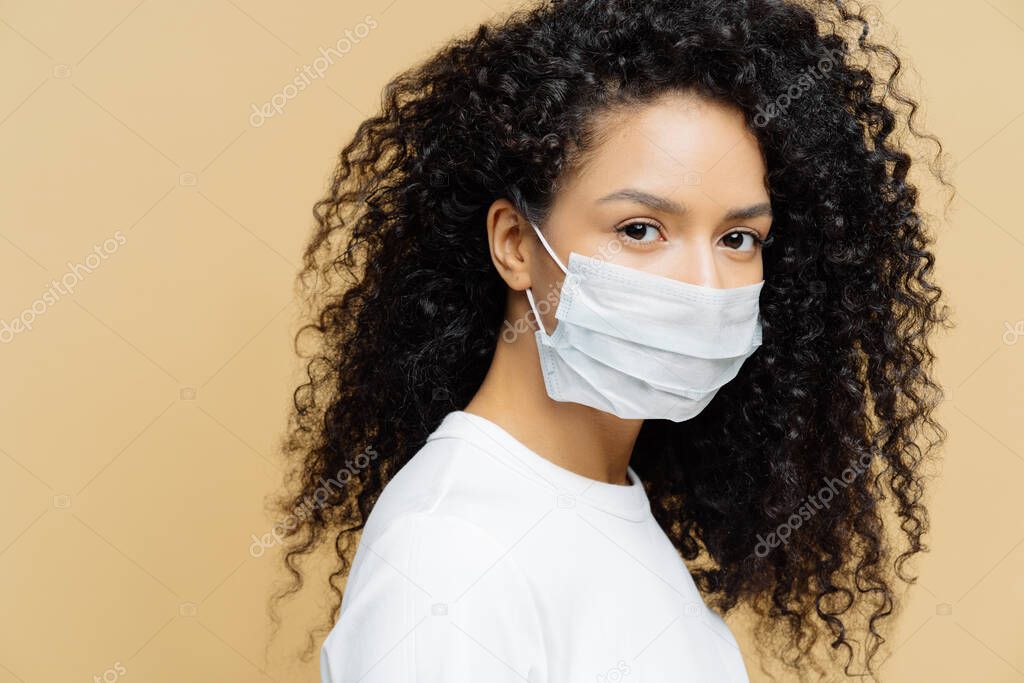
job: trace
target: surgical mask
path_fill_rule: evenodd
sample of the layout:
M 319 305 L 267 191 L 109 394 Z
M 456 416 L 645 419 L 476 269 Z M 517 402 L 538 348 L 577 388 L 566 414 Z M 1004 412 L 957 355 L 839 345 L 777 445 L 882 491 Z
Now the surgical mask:
M 551 336 L 546 333 L 530 287 L 525 291 L 539 327 L 535 334 L 546 391 L 553 400 L 579 403 L 628 419 L 666 419 L 678 423 L 692 418 L 705 408 L 720 388 L 735 377 L 743 363 L 763 341 L 758 299 L 765 280 L 750 285 L 723 289 L 700 286 L 570 252 L 566 268 L 534 223 L 530 223 L 545 248 L 565 274 L 555 315 L 558 324 Z

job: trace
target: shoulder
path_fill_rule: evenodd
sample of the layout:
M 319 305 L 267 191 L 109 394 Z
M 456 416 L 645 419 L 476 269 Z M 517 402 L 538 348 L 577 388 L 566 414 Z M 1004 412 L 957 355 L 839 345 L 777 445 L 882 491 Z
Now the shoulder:
M 514 542 L 519 524 L 508 525 L 512 518 L 522 519 L 547 510 L 552 504 L 552 493 L 508 467 L 504 460 L 475 442 L 467 439 L 446 437 L 429 439 L 390 480 L 381 492 L 367 520 L 363 533 L 364 541 L 372 543 L 393 527 L 392 536 L 399 535 L 417 522 L 422 527 L 458 526 L 464 533 L 454 535 L 453 540 L 482 533 L 507 546 Z
M 417 510 L 397 516 L 369 542 L 360 542 L 357 560 L 347 584 L 340 617 L 321 649 L 321 673 L 323 683 L 353 680 L 401 682 L 406 681 L 466 681 L 484 678 L 497 681 L 522 680 L 543 665 L 541 628 L 533 596 L 523 574 L 498 541 L 469 521 L 443 512 Z
M 400 572 L 410 585 L 417 585 L 434 599 L 454 603 L 472 584 L 483 592 L 498 577 L 506 589 L 521 592 L 528 590 L 525 576 L 505 545 L 475 523 L 460 516 L 434 510 L 412 512 L 396 519 L 374 539 L 360 542 L 359 551 L 362 555 L 362 564 L 354 586 L 357 591 L 363 582 L 382 579 L 380 575 L 371 578 L 365 570 L 369 564 L 389 566 L 394 577 Z

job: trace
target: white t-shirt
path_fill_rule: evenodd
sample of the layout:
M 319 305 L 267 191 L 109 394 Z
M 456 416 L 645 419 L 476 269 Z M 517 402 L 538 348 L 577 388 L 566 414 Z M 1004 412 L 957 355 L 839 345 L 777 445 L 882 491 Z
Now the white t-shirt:
M 748 683 L 739 646 L 723 620 L 706 606 L 681 558 L 651 514 L 649 500 L 633 469 L 628 468 L 629 486 L 591 480 L 559 466 L 526 447 L 498 425 L 471 412 L 449 412 L 424 445 L 387 485 L 368 518 L 353 562 L 338 619 L 320 650 L 321 683 L 617 683 Z

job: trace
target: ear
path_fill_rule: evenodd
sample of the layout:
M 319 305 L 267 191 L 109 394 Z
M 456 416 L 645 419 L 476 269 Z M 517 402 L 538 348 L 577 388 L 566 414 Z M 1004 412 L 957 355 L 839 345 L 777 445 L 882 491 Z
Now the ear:
M 517 291 L 522 291 L 531 286 L 529 267 L 529 251 L 525 234 L 530 228 L 526 219 L 509 200 L 503 198 L 495 201 L 489 209 L 486 221 L 491 258 L 499 274 L 510 288 Z

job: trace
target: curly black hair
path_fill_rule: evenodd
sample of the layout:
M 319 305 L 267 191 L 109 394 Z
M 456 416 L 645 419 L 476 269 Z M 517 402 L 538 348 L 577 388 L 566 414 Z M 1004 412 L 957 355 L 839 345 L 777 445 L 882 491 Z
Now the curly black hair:
M 298 280 L 310 306 L 310 320 L 296 335 L 297 352 L 307 358 L 307 380 L 296 389 L 283 448 L 292 465 L 277 510 L 299 517 L 283 537 L 288 580 L 270 605 L 302 589 L 305 560 L 331 538 L 338 561 L 329 580 L 335 598 L 325 628 L 335 620 L 360 531 L 381 491 L 448 412 L 464 407 L 478 389 L 493 357 L 509 291 L 490 259 L 485 217 L 494 200 L 508 197 L 527 218 L 542 223 L 563 180 L 594 149 L 596 116 L 612 107 L 645 103 L 670 89 L 693 91 L 741 110 L 765 157 L 776 244 L 764 252 L 763 345 L 699 415 L 685 422 L 645 421 L 630 462 L 647 489 L 655 517 L 686 561 L 708 604 L 723 613 L 746 605 L 759 616 L 756 642 L 787 666 L 822 671 L 811 646 L 826 633 L 848 676 L 861 630 L 867 672 L 884 638 L 878 627 L 897 607 L 894 578 L 913 584 L 904 562 L 923 549 L 928 526 L 923 468 L 947 435 L 932 415 L 943 393 L 931 376 L 930 332 L 949 320 L 941 289 L 931 281 L 934 259 L 916 187 L 907 180 L 913 159 L 896 134 L 900 124 L 939 147 L 928 167 L 945 187 L 940 141 L 913 125 L 918 104 L 896 87 L 902 63 L 890 48 L 868 40 L 869 24 L 859 8 L 834 0 L 541 0 L 457 38 L 386 85 L 379 114 L 364 121 L 340 153 L 329 190 L 313 209 L 316 223 Z M 315 351 L 298 350 L 311 334 Z

